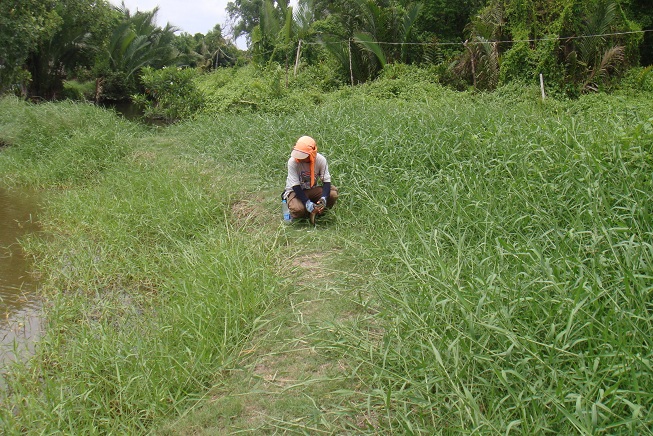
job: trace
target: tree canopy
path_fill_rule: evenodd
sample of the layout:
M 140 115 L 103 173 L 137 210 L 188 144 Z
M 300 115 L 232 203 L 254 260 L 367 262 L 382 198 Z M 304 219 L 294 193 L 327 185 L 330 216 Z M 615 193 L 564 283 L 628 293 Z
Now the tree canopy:
M 653 60 L 653 3 L 643 0 L 473 0 L 466 2 L 450 0 L 300 0 L 294 9 L 287 0 L 232 0 L 225 8 L 231 20 L 230 37 L 246 37 L 250 60 L 258 64 L 279 63 L 288 69 L 297 60 L 310 65 L 324 63 L 336 69 L 344 83 L 359 83 L 374 79 L 387 64 L 400 63 L 436 66 L 441 81 L 457 86 L 490 89 L 511 81 L 531 81 L 541 73 L 557 89 L 570 95 L 603 89 L 632 66 L 649 65 Z M 126 98 L 142 85 L 139 80 L 141 68 L 148 67 L 182 66 L 208 70 L 243 62 L 243 54 L 225 36 L 219 23 L 207 35 L 182 33 L 168 24 L 162 27 L 155 25 L 156 10 L 132 13 L 123 5 L 115 8 L 105 0 L 7 0 L 0 3 L 0 91 L 47 99 L 59 97 L 65 83 L 74 80 L 96 83 L 95 97 Z

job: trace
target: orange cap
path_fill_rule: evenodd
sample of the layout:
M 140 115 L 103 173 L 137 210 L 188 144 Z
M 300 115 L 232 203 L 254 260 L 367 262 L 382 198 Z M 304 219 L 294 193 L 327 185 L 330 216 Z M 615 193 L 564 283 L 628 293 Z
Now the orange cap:
M 312 137 L 308 136 L 301 136 L 297 141 L 293 149 L 312 155 L 317 152 L 317 146 L 316 142 Z
M 315 184 L 315 177 L 314 173 L 315 165 L 315 161 L 317 154 L 317 146 L 316 142 L 312 137 L 308 136 L 301 136 L 297 141 L 291 153 L 291 156 L 298 160 L 305 159 L 307 156 L 310 157 L 311 187 Z

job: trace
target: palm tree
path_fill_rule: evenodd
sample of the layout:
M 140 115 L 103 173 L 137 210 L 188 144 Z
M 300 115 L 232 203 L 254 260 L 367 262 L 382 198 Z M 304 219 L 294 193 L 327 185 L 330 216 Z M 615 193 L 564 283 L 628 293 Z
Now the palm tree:
M 407 45 L 412 35 L 412 30 L 422 8 L 422 3 L 412 3 L 405 10 L 397 4 L 392 5 L 388 8 L 382 8 L 373 0 L 357 0 L 361 13 L 361 29 L 355 33 L 354 40 L 369 52 L 374 55 L 382 67 L 387 63 L 395 61 L 407 62 Z
M 113 70 L 123 72 L 128 79 L 143 67 L 148 66 L 159 68 L 173 64 L 179 53 L 173 47 L 174 33 L 178 29 L 168 23 L 163 29 L 155 25 L 155 18 L 158 11 L 158 7 L 148 12 L 137 12 L 132 16 L 123 4 L 122 11 L 124 15 L 124 21 L 115 28 L 109 44 L 108 51 L 110 65 Z
M 581 29 L 582 35 L 574 39 L 572 49 L 568 54 L 566 58 L 567 69 L 568 73 L 575 82 L 580 84 L 580 92 L 598 91 L 600 83 L 608 79 L 613 74 L 618 72 L 625 58 L 625 45 L 611 43 L 605 34 L 611 33 L 618 28 L 619 22 L 618 6 L 614 0 L 600 2 L 592 14 L 587 17 Z
M 62 0 L 57 2 L 44 2 L 43 8 L 39 12 L 45 15 L 35 20 L 39 27 L 37 40 L 24 62 L 31 76 L 31 93 L 36 96 L 47 99 L 56 98 L 63 87 L 63 81 L 71 76 L 74 71 L 81 71 L 90 70 L 93 65 L 97 45 L 106 38 L 108 31 L 107 23 L 111 20 L 112 10 L 107 4 L 91 5 L 87 2 L 72 0 Z M 19 35 L 15 37 L 19 39 L 23 36 Z
M 327 48 L 331 53 L 341 64 L 343 69 L 351 73 L 352 79 L 358 82 L 364 81 L 374 77 L 386 64 L 399 61 L 409 62 L 407 44 L 411 41 L 413 28 L 422 8 L 422 3 L 411 3 L 405 8 L 395 1 L 385 8 L 376 1 L 372 0 L 356 0 L 352 3 L 354 15 L 344 14 L 340 17 L 343 29 L 353 28 L 349 37 L 352 44 L 345 45 L 340 42 L 342 35 L 324 36 L 323 40 Z
M 156 69 L 175 64 L 181 53 L 174 46 L 174 33 L 178 29 L 168 23 L 163 29 L 155 25 L 155 18 L 158 11 L 158 7 L 148 12 L 137 11 L 133 16 L 123 3 L 121 7 L 116 8 L 121 12 L 123 19 L 115 28 L 111 36 L 107 49 L 108 63 L 104 75 L 111 77 L 111 81 L 106 92 L 115 98 L 117 94 L 125 97 L 136 90 L 138 72 L 145 67 L 151 67 Z
M 499 77 L 499 66 L 500 58 L 497 41 L 501 39 L 505 23 L 503 7 L 498 3 L 484 9 L 465 29 L 469 36 L 464 44 L 465 50 L 454 65 L 454 72 L 465 77 L 471 77 L 474 89 L 492 90 L 498 85 Z
M 88 32 L 79 28 L 62 26 L 60 30 L 40 44 L 38 51 L 31 53 L 27 61 L 32 77 L 32 93 L 40 97 L 48 99 L 57 97 L 58 92 L 63 89 L 63 81 L 69 71 L 79 64 L 78 60 L 83 52 L 92 50 L 89 44 L 91 36 Z

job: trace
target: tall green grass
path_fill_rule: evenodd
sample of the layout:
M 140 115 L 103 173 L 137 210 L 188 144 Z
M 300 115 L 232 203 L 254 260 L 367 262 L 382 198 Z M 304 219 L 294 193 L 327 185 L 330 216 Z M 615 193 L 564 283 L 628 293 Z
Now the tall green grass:
M 534 434 L 545 433 L 649 432 L 653 421 L 651 376 L 653 252 L 651 215 L 653 122 L 650 102 L 590 96 L 574 103 L 529 104 L 487 96 L 465 99 L 457 97 L 404 105 L 391 102 L 350 109 L 345 135 L 334 130 L 329 138 L 342 145 L 333 155 L 347 154 L 347 165 L 332 171 L 347 178 L 341 182 L 349 193 L 347 220 L 361 232 L 359 248 L 347 265 L 364 265 L 355 272 L 366 275 L 383 336 L 366 340 L 359 330 L 343 327 L 335 344 L 367 370 L 361 377 L 365 399 L 350 411 L 358 415 L 371 406 L 379 416 L 369 429 L 413 433 L 449 431 Z
M 205 159 L 186 159 L 177 152 L 166 153 L 167 144 L 157 144 L 154 137 L 94 108 L 64 104 L 60 116 L 65 125 L 52 125 L 52 135 L 63 144 L 57 152 L 75 158 L 77 123 L 84 126 L 87 139 L 96 149 L 119 148 L 103 154 L 86 153 L 84 169 L 63 167 L 50 159 L 50 150 L 34 154 L 32 150 L 48 142 L 23 131 L 0 158 L 4 176 L 54 188 L 66 183 L 67 189 L 49 189 L 42 219 L 44 233 L 22 242 L 26 249 L 37 257 L 37 267 L 45 276 L 44 293 L 47 327 L 33 359 L 11 369 L 0 409 L 4 433 L 34 432 L 95 433 L 144 433 L 164 417 L 178 414 L 196 401 L 210 387 L 222 383 L 221 371 L 231 369 L 246 338 L 257 326 L 256 320 L 283 286 L 272 266 L 276 265 L 274 238 L 258 240 L 237 231 L 240 218 L 232 213 L 232 205 L 242 200 L 235 194 L 243 179 L 226 171 L 219 171 Z M 29 128 L 42 133 L 45 140 L 52 120 L 39 112 L 49 107 L 22 108 L 22 103 L 9 102 L 28 112 L 34 109 Z M 128 143 L 104 142 L 103 137 L 120 138 L 123 125 L 132 135 Z M 119 128 L 107 131 L 106 124 L 93 124 L 98 117 L 113 121 Z M 104 171 L 97 173 L 97 161 L 105 161 Z M 33 172 L 32 165 L 44 170 L 46 174 Z
M 38 186 L 67 185 L 92 180 L 127 154 L 135 136 L 143 129 L 117 117 L 109 112 L 91 104 L 80 104 L 67 101 L 60 103 L 46 103 L 35 105 L 25 103 L 13 98 L 1 98 L 0 103 L 0 139 L 10 147 L 3 151 L 10 158 L 1 160 L 3 172 L 7 183 L 20 183 Z
M 99 130 L 75 127 L 72 119 L 51 128 L 62 153 L 76 149 L 76 132 L 85 129 L 97 148 L 107 136 L 116 149 L 84 160 L 82 169 L 66 167 L 47 153 L 29 156 L 47 137 L 46 120 L 24 114 L 42 135 L 30 136 L 5 116 L 9 142 L 23 145 L 0 155 L 2 179 L 73 188 L 51 194 L 44 220 L 50 236 L 24 242 L 47 274 L 51 299 L 48 332 L 33 363 L 15 371 L 11 389 L 0 410 L 7 431 L 146 432 L 188 407 L 211 386 L 228 382 L 225 372 L 239 361 L 238 352 L 273 299 L 281 301 L 294 283 L 284 270 L 284 261 L 303 247 L 337 247 L 341 281 L 329 284 L 359 303 L 367 323 L 344 321 L 317 330 L 318 347 L 346 362 L 352 389 L 331 394 L 328 404 L 315 397 L 322 414 L 287 421 L 294 431 L 317 430 L 333 433 L 519 433 L 523 434 L 648 433 L 653 423 L 651 374 L 653 222 L 651 218 L 653 120 L 651 99 L 629 96 L 587 96 L 572 102 L 540 101 L 536 88 L 506 89 L 490 95 L 457 94 L 427 82 L 390 77 L 384 82 L 339 91 L 290 115 L 264 113 L 208 114 L 154 133 L 124 125 L 109 114 Z M 315 137 L 328 162 L 341 199 L 328 222 L 310 234 L 279 226 L 278 200 L 285 178 L 285 160 L 295 139 L 305 134 Z M 64 110 L 93 121 L 102 112 L 63 105 Z M 11 111 L 34 111 L 4 101 Z M 243 217 L 233 211 L 239 204 L 247 207 Z
M 522 433 L 579 433 L 648 432 L 653 420 L 651 388 L 652 274 L 651 216 L 653 123 L 650 100 L 623 96 L 587 96 L 575 102 L 539 101 L 537 89 L 506 89 L 492 95 L 457 94 L 428 84 L 394 81 L 338 92 L 345 97 L 289 117 L 263 116 L 250 126 L 238 125 L 238 130 L 219 124 L 205 129 L 195 146 L 204 153 L 230 160 L 276 181 L 285 178 L 279 159 L 298 135 L 312 134 L 329 160 L 335 184 L 342 188 L 337 217 L 327 236 L 346 248 L 342 256 L 343 274 L 367 278 L 351 295 L 374 295 L 363 303 L 379 313 L 369 321 L 384 333 L 380 336 L 362 331 L 359 324 L 325 328 L 324 349 L 340 349 L 363 388 L 341 393 L 346 406 L 336 413 L 352 418 L 336 431 L 352 431 L 351 422 L 367 417 L 368 428 L 352 427 L 356 431 L 411 433 L 455 432 Z

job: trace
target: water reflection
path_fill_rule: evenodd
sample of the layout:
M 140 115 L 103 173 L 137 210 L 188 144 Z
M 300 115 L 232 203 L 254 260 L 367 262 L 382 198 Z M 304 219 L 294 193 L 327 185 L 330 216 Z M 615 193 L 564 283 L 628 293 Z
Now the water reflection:
M 143 109 L 138 105 L 132 102 L 105 102 L 100 104 L 100 106 L 105 108 L 114 110 L 119 115 L 128 120 L 141 123 L 142 124 L 153 127 L 164 127 L 169 124 L 163 119 L 146 117 Z
M 35 218 L 35 214 L 38 208 L 36 197 L 23 191 L 11 191 L 0 188 L 0 368 L 4 368 L 8 360 L 16 359 L 20 354 L 31 351 L 33 343 L 40 331 L 39 303 L 36 294 L 38 282 L 34 276 L 29 274 L 30 265 L 17 241 L 22 236 L 29 232 L 38 231 L 38 225 Z
M 144 116 L 144 112 L 139 106 L 134 103 L 127 101 L 129 102 L 112 102 L 102 103 L 101 106 L 106 108 L 115 110 L 116 113 L 122 116 L 126 119 L 132 121 L 141 121 Z

